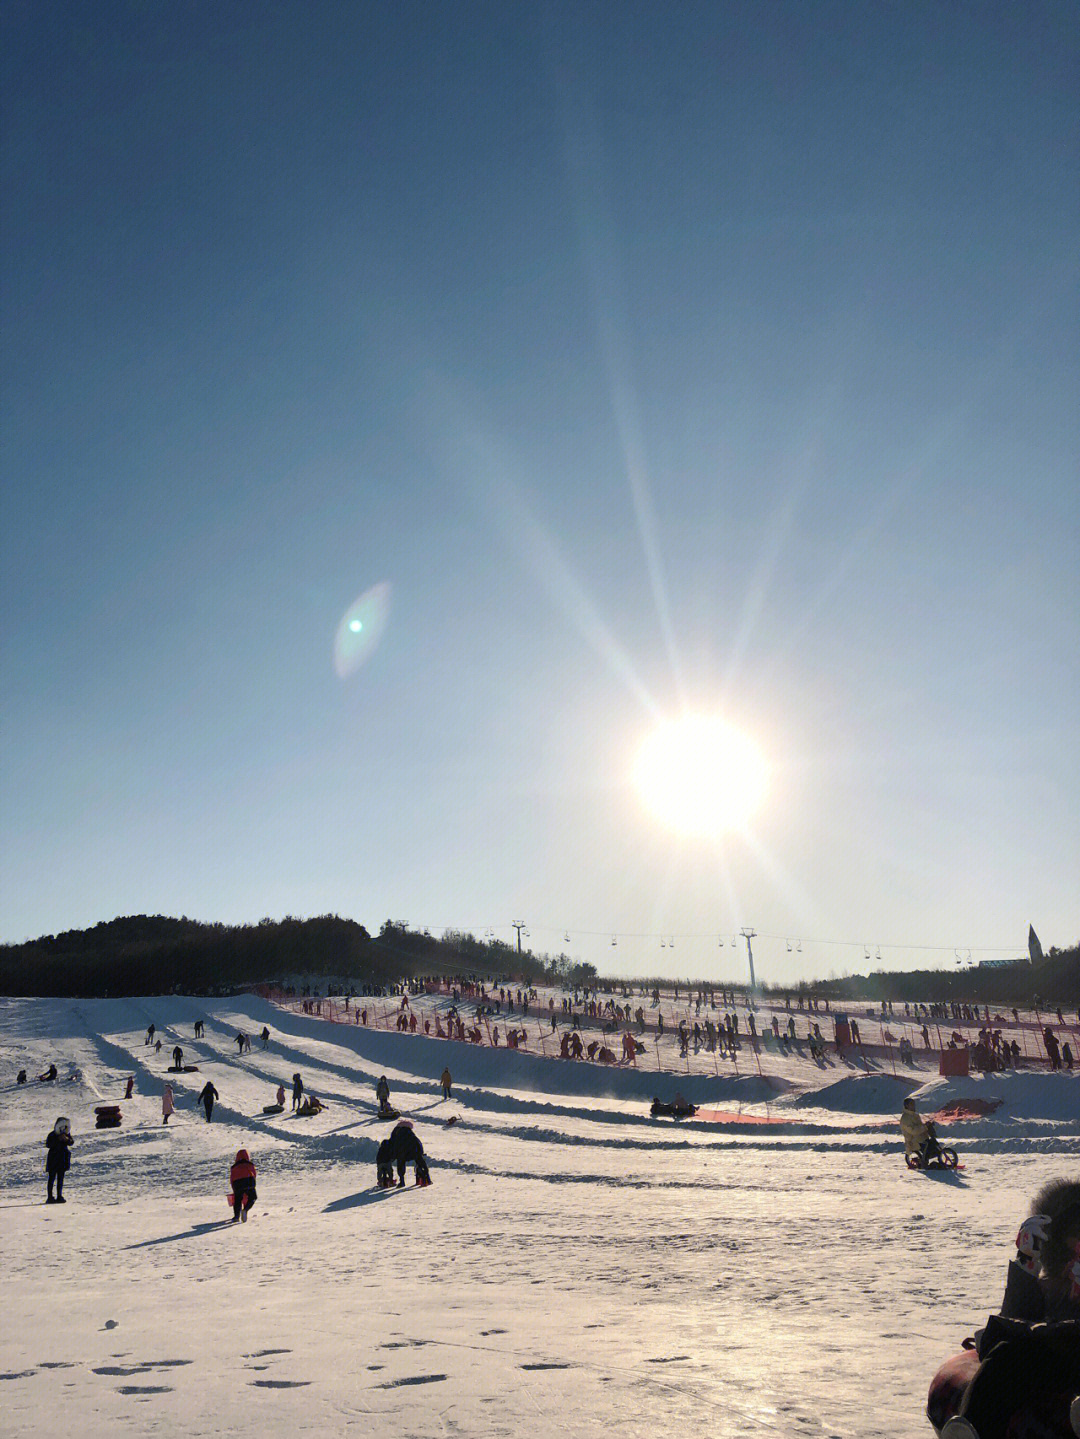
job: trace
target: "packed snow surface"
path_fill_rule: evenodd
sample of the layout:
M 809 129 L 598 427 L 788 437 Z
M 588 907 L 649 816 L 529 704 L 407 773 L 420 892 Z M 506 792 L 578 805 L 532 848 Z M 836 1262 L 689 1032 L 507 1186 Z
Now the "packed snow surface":
M 1042 1181 L 1080 1168 L 1080 1079 L 1044 1072 L 939 1081 L 928 1056 L 897 1078 L 881 1058 L 768 1053 L 667 1065 L 660 1049 L 618 1069 L 339 1023 L 283 1009 L 257 997 L 161 998 L 0 1001 L 0 1163 L 5 1311 L 0 1391 L 6 1439 L 76 1431 L 83 1435 L 284 1435 L 521 1436 L 793 1435 L 904 1439 L 931 1433 L 922 1412 L 932 1371 L 998 1304 L 1017 1226 Z M 966 1167 L 954 1176 L 907 1172 L 893 1121 L 912 1087 L 924 1113 L 955 1097 L 1002 1097 L 996 1113 L 949 1131 Z M 375 1082 L 382 1073 L 431 1160 L 432 1187 L 375 1189 L 374 1151 L 391 1126 L 376 1117 Z M 75 1146 L 63 1205 L 45 1206 L 44 1138 L 60 1114 L 71 1118 Z M 225 1196 L 228 1165 L 242 1146 L 258 1165 L 258 1199 L 249 1224 L 231 1225 Z M 262 1113 L 296 1070 L 327 1108 L 315 1117 Z M 650 1118 L 649 1100 L 679 1093 L 737 1123 Z M 95 1130 L 94 1108 L 120 1103 L 121 1128 Z M 221 1096 L 208 1125 L 195 1098 L 209 1079 Z M 164 1127 L 160 1096 L 171 1081 L 178 1109 Z M 167 1075 L 175 1043 L 195 1072 Z M 454 1076 L 450 1101 L 437 1082 L 445 1064 Z M 143 1043 L 151 1021 L 163 1043 L 160 1053 Z M 237 1032 L 252 1036 L 251 1052 L 238 1053 Z M 54 1061 L 58 1080 L 36 1080 Z

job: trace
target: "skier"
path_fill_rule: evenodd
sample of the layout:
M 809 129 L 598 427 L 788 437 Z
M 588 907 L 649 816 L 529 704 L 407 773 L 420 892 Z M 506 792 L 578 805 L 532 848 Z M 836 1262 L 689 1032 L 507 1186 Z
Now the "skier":
M 167 1125 L 169 1118 L 175 1111 L 173 1091 L 171 1084 L 167 1083 L 164 1088 L 162 1098 L 162 1103 L 163 1125 Z
M 65 1203 L 63 1192 L 64 1176 L 70 1166 L 70 1149 L 72 1142 L 69 1119 L 62 1117 L 57 1119 L 53 1129 L 46 1138 L 47 1154 L 46 1162 L 47 1180 L 47 1196 L 46 1203 Z M 56 1190 L 55 1199 L 53 1193 L 54 1183 Z
M 174 1068 L 177 1072 L 181 1071 L 183 1062 L 183 1049 L 177 1044 L 172 1052 Z
M 448 1067 L 444 1067 L 440 1081 L 442 1087 L 444 1100 L 449 1100 L 451 1096 L 451 1092 L 452 1078 Z
M 301 1075 L 298 1072 L 293 1074 L 292 1098 L 292 1108 L 294 1111 L 299 1109 L 301 1102 L 304 1088 Z
M 414 1164 L 417 1185 L 423 1187 L 431 1182 L 422 1144 L 414 1132 L 410 1120 L 401 1120 L 396 1124 L 389 1137 L 390 1152 L 398 1174 L 398 1187 L 405 1187 L 405 1169 L 409 1163 Z
M 209 1080 L 200 1092 L 199 1099 L 203 1104 L 205 1112 L 206 1123 L 212 1122 L 212 1112 L 215 1100 L 219 1098 L 218 1092 Z
M 927 1407 L 928 1416 L 944 1439 L 1004 1439 L 1018 1411 L 1033 1407 L 1041 1433 L 1078 1433 L 1076 1396 L 1080 1390 L 1080 1345 L 1076 1342 L 1080 1316 L 1080 1181 L 1057 1178 L 1044 1186 L 1034 1200 L 1035 1213 L 1022 1225 L 1017 1237 L 1017 1256 L 1009 1263 L 1002 1307 L 959 1358 L 968 1362 L 964 1381 L 964 1369 L 951 1360 L 933 1380 Z M 1068 1422 L 1071 1401 L 1075 1422 Z
M 239 1149 L 230 1171 L 230 1185 L 232 1190 L 233 1216 L 233 1223 L 247 1220 L 247 1213 L 257 1198 L 256 1185 L 256 1169 L 246 1149 Z

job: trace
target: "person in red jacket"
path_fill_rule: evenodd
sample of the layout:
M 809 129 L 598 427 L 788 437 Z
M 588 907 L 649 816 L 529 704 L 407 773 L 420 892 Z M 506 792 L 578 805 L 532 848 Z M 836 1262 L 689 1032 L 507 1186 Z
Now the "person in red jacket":
M 246 1149 L 239 1149 L 230 1171 L 230 1180 L 234 1213 L 232 1222 L 246 1221 L 248 1212 L 257 1197 L 255 1182 L 256 1178 L 256 1169 Z

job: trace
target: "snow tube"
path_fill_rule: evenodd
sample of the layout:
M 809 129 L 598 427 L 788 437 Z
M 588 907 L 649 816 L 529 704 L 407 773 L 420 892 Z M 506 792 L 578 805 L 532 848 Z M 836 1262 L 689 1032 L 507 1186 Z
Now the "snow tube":
M 284 1106 L 280 1104 L 274 1104 L 270 1105 L 264 1106 L 262 1112 L 265 1114 L 278 1114 L 283 1112 Z
M 684 1106 L 677 1106 L 673 1103 L 665 1103 L 655 1099 L 652 1104 L 650 1111 L 653 1117 L 670 1117 L 676 1119 L 691 1117 L 696 1113 L 697 1106 L 693 1104 L 688 1104 Z
M 381 1119 L 399 1119 L 399 1111 L 390 1106 L 380 1107 L 376 1116 Z

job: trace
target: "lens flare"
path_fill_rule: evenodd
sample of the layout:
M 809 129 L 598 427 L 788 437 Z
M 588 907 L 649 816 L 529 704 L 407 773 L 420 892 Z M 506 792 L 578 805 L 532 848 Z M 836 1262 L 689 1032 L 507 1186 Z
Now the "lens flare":
M 349 606 L 338 625 L 334 638 L 333 661 L 336 674 L 343 679 L 355 673 L 372 655 L 382 636 L 389 618 L 391 587 L 389 582 L 380 582 L 366 591 Z

